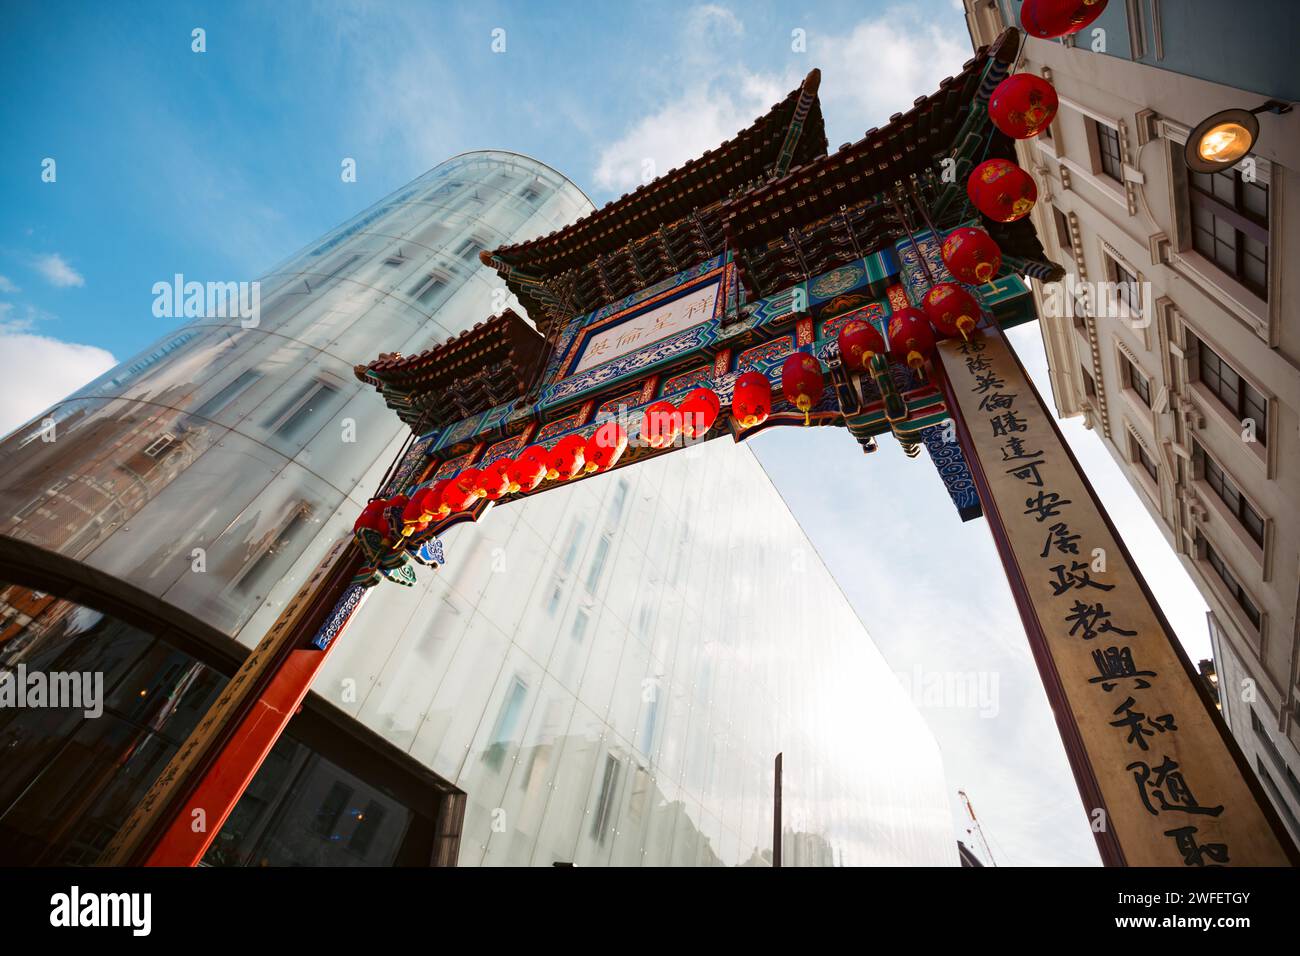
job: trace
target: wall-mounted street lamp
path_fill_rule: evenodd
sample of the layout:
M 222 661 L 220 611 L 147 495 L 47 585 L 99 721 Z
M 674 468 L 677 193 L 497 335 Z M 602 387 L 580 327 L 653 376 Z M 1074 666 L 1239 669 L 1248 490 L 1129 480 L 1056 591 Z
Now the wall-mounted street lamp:
M 1270 100 L 1255 110 L 1229 109 L 1218 112 L 1205 119 L 1194 128 L 1187 141 L 1184 152 L 1186 162 L 1189 168 L 1198 173 L 1213 173 L 1231 167 L 1250 151 L 1258 139 L 1259 125 L 1256 115 L 1262 112 L 1281 114 L 1291 111 L 1292 105 L 1276 100 Z

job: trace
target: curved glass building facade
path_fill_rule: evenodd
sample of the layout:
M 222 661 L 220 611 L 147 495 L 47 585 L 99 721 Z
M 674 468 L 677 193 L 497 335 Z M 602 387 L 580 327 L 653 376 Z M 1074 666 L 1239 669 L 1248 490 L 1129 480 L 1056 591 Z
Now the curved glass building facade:
M 361 214 L 260 278 L 260 314 L 255 328 L 237 316 L 204 318 L 183 326 L 82 389 L 1 444 L 0 532 L 75 559 L 147 591 L 252 646 L 301 581 L 293 569 L 309 568 L 346 532 L 404 438 L 400 422 L 355 379 L 351 368 L 384 352 L 416 353 L 473 326 L 509 303 L 504 285 L 476 259 L 479 250 L 558 229 L 592 208 L 579 189 L 541 163 L 514 154 L 483 152 L 453 158 Z
M 469 865 L 769 865 L 772 851 L 773 758 L 783 752 L 785 865 L 956 864 L 957 858 L 937 745 L 748 447 L 714 442 L 493 510 L 483 522 L 447 533 L 447 564 L 409 589 L 382 584 L 338 643 L 313 687 L 313 701 L 393 755 L 465 794 L 458 862 Z M 403 426 L 351 369 L 383 352 L 414 353 L 451 337 L 514 302 L 477 252 L 561 228 L 592 209 L 582 192 L 548 167 L 512 153 L 475 152 L 450 160 L 292 257 L 261 280 L 261 314 L 255 328 L 237 318 L 198 318 L 94 382 L 0 444 L 0 534 L 65 558 L 101 584 L 115 582 L 248 647 L 257 642 L 331 543 L 344 536 L 404 440 Z M 0 666 L 99 667 L 110 690 L 103 718 L 69 715 L 34 725 L 30 714 L 0 714 L 0 845 L 22 846 L 19 861 L 89 862 L 225 680 L 178 649 L 184 636 L 122 623 L 65 595 L 10 585 L 0 589 Z M 281 743 L 216 841 L 208 863 L 387 863 L 408 861 L 423 798 L 397 787 L 376 787 L 318 754 L 305 731 Z M 74 769 L 84 764 L 106 768 L 72 800 Z M 157 714 L 138 700 L 169 700 Z

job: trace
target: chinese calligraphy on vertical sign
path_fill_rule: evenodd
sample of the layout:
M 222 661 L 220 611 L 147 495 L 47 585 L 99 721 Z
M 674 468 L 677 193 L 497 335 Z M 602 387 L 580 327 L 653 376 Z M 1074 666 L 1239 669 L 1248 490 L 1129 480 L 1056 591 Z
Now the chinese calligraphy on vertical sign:
M 721 285 L 720 280 L 692 290 L 685 295 L 628 319 L 616 323 L 596 334 L 588 341 L 574 370 L 575 373 L 616 358 L 673 334 L 704 322 L 713 316 Z
M 984 511 L 1003 526 L 1018 575 L 1034 610 L 1106 806 L 1107 818 L 1130 866 L 1286 865 L 1288 860 L 1176 652 L 1171 634 L 1164 628 L 1038 398 L 998 332 L 981 330 L 968 341 L 945 340 L 939 353 L 991 498 Z

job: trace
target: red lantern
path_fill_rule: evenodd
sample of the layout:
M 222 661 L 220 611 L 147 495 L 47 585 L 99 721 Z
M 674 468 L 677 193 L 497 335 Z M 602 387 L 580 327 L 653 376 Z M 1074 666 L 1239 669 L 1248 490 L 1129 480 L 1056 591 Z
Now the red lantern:
M 424 489 L 418 489 L 415 493 L 411 496 L 401 515 L 404 529 L 421 530 L 428 523 L 420 507 L 419 499 Z
M 447 508 L 449 513 L 461 512 L 467 510 L 479 496 L 475 488 L 479 482 L 479 470 L 475 468 L 469 468 L 462 471 L 447 483 L 443 490 L 441 502 Z
M 377 532 L 387 538 L 390 529 L 383 513 L 389 502 L 384 499 L 376 499 L 367 503 L 354 524 L 354 534 L 364 528 Z
M 510 480 L 508 476 L 508 470 L 512 463 L 508 457 L 495 460 L 481 471 L 476 490 L 483 496 L 490 500 L 497 500 L 510 491 Z
M 537 487 L 546 475 L 546 457 L 547 451 L 543 446 L 535 445 L 524 450 L 506 472 L 510 482 L 510 492 L 531 491 Z
M 445 490 L 451 483 L 451 479 L 441 479 L 434 482 L 423 490 L 423 499 L 420 503 L 424 513 L 429 516 L 429 519 L 442 517 L 448 514 L 449 510 L 443 499 Z
M 915 370 L 920 370 L 925 363 L 927 355 L 935 349 L 935 339 L 927 317 L 921 310 L 911 307 L 907 307 L 896 312 L 891 316 L 888 328 L 890 349 L 893 355 Z
M 1049 82 L 1033 74 L 1022 73 L 1007 77 L 993 90 L 987 110 L 994 125 L 1005 134 L 1016 139 L 1025 139 L 1036 136 L 1049 126 L 1058 109 L 1059 103 L 1056 91 Z
M 922 299 L 922 308 L 932 324 L 940 331 L 949 336 L 961 335 L 964 339 L 975 328 L 981 314 L 978 302 L 967 290 L 954 283 L 941 283 L 932 287 Z
M 811 410 L 821 398 L 825 387 L 822 368 L 819 360 L 815 356 L 805 352 L 796 352 L 787 357 L 782 368 L 782 390 L 784 398 L 805 414 L 805 425 L 809 424 Z
M 582 471 L 584 464 L 584 451 L 586 440 L 581 434 L 571 434 L 560 440 L 549 453 L 547 459 L 547 477 L 551 479 L 570 480 Z
M 839 333 L 838 342 L 841 360 L 850 371 L 870 372 L 870 363 L 874 355 L 886 352 L 885 340 L 872 322 L 855 319 L 846 323 Z
M 660 400 L 647 407 L 644 413 L 641 436 L 651 447 L 660 448 L 671 445 L 681 430 L 682 418 L 680 411 L 671 402 Z
M 1029 35 L 1044 39 L 1055 38 L 1076 32 L 1088 26 L 1100 16 L 1107 4 L 1107 0 L 1025 0 L 1021 12 L 1022 25 Z
M 424 530 L 437 507 L 437 498 L 430 498 L 431 486 L 421 486 L 412 494 L 402 514 L 403 526 L 413 532 Z
M 960 227 L 947 234 L 941 249 L 942 258 L 947 269 L 959 281 L 974 285 L 987 283 L 993 279 L 1001 267 L 1001 252 L 995 241 L 982 229 L 975 227 Z
M 748 428 L 762 424 L 768 417 L 771 407 L 771 386 L 766 376 L 756 371 L 748 371 L 738 377 L 735 384 L 732 401 L 732 411 L 741 427 Z
M 974 205 L 988 218 L 998 222 L 1011 222 L 1023 218 L 1032 208 L 1037 197 L 1037 189 L 1033 179 L 1027 172 L 1011 161 L 1003 159 L 990 159 L 980 164 L 972 171 L 967 183 L 967 192 Z
M 715 392 L 705 387 L 699 387 L 689 393 L 679 407 L 682 431 L 689 438 L 701 438 L 712 428 L 720 413 L 720 401 Z
M 626 431 L 614 420 L 608 420 L 598 427 L 590 439 L 586 441 L 583 452 L 585 463 L 584 467 L 587 472 L 606 471 L 614 466 L 626 449 L 628 441 Z

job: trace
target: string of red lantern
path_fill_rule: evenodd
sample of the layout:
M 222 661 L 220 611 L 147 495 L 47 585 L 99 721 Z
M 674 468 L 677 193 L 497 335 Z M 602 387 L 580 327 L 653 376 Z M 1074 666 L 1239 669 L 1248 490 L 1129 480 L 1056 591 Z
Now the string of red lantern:
M 825 387 L 824 377 L 820 361 L 814 356 L 805 352 L 797 351 L 788 356 L 783 364 L 781 382 L 783 394 L 786 400 L 804 413 L 806 427 L 810 422 L 811 410 L 821 398 Z
M 913 307 L 907 307 L 897 311 L 891 316 L 888 327 L 890 353 L 896 360 L 901 361 L 919 373 L 935 348 L 935 338 L 927 317 L 923 311 Z
M 547 451 L 543 446 L 534 445 L 524 450 L 512 464 L 507 473 L 511 482 L 511 491 L 533 491 L 545 477 L 547 469 L 545 460 Z
M 1026 32 L 1032 36 L 1044 39 L 1056 38 L 1078 32 L 1096 20 L 1106 8 L 1107 0 L 1025 0 L 1021 10 L 1021 22 Z
M 653 403 L 644 410 L 641 438 L 654 448 L 660 448 L 670 446 L 681 431 L 682 419 L 680 411 L 670 401 L 662 400 Z
M 478 496 L 473 487 L 477 480 L 478 469 L 472 468 L 463 471 L 448 481 L 442 492 L 441 503 L 447 509 L 447 513 L 457 513 L 467 510 Z
M 558 479 L 564 481 L 570 480 L 581 472 L 585 463 L 585 454 L 586 439 L 581 434 L 572 434 L 564 437 L 552 448 L 547 457 L 547 478 L 553 480 Z
M 510 482 L 505 470 L 510 464 L 509 459 L 502 458 L 494 461 L 481 469 L 478 480 L 475 484 L 475 491 L 479 496 L 493 501 L 498 500 L 509 491 Z
M 967 226 L 955 229 L 947 235 L 941 247 L 941 256 L 948 271 L 961 282 L 974 285 L 984 284 L 992 280 L 1001 268 L 1001 251 L 995 241 L 982 228 Z
M 628 445 L 628 438 L 626 432 L 616 421 L 611 419 L 602 424 L 584 444 L 583 452 L 584 468 L 586 472 L 605 471 L 613 467 L 621 457 Z
M 1006 135 L 1016 139 L 1025 139 L 1037 136 L 1048 128 L 1059 108 L 1059 101 L 1056 91 L 1049 82 L 1033 74 L 1023 73 L 1007 77 L 994 90 L 989 100 L 988 111 L 993 124 Z
M 712 428 L 720 413 L 720 401 L 715 392 L 705 387 L 699 387 L 689 393 L 678 408 L 682 432 L 688 438 L 701 438 Z
M 965 339 L 976 326 L 981 315 L 979 303 L 966 289 L 956 283 L 944 282 L 932 286 L 923 297 L 921 307 L 932 325 L 946 336 L 960 335 Z
M 840 331 L 837 340 L 841 360 L 850 371 L 869 372 L 871 362 L 876 354 L 885 354 L 886 347 L 883 337 L 874 325 L 868 321 L 854 319 L 846 323 Z
M 771 385 L 766 376 L 759 372 L 751 370 L 744 373 L 737 378 L 733 391 L 732 408 L 733 414 L 742 428 L 752 428 L 766 421 L 770 413 L 772 396 Z
M 1037 199 L 1037 188 L 1032 177 L 1024 170 L 1009 160 L 994 158 L 980 163 L 972 172 L 967 182 L 967 192 L 971 201 L 982 214 L 993 221 L 1007 223 L 1021 219 L 1029 213 Z

